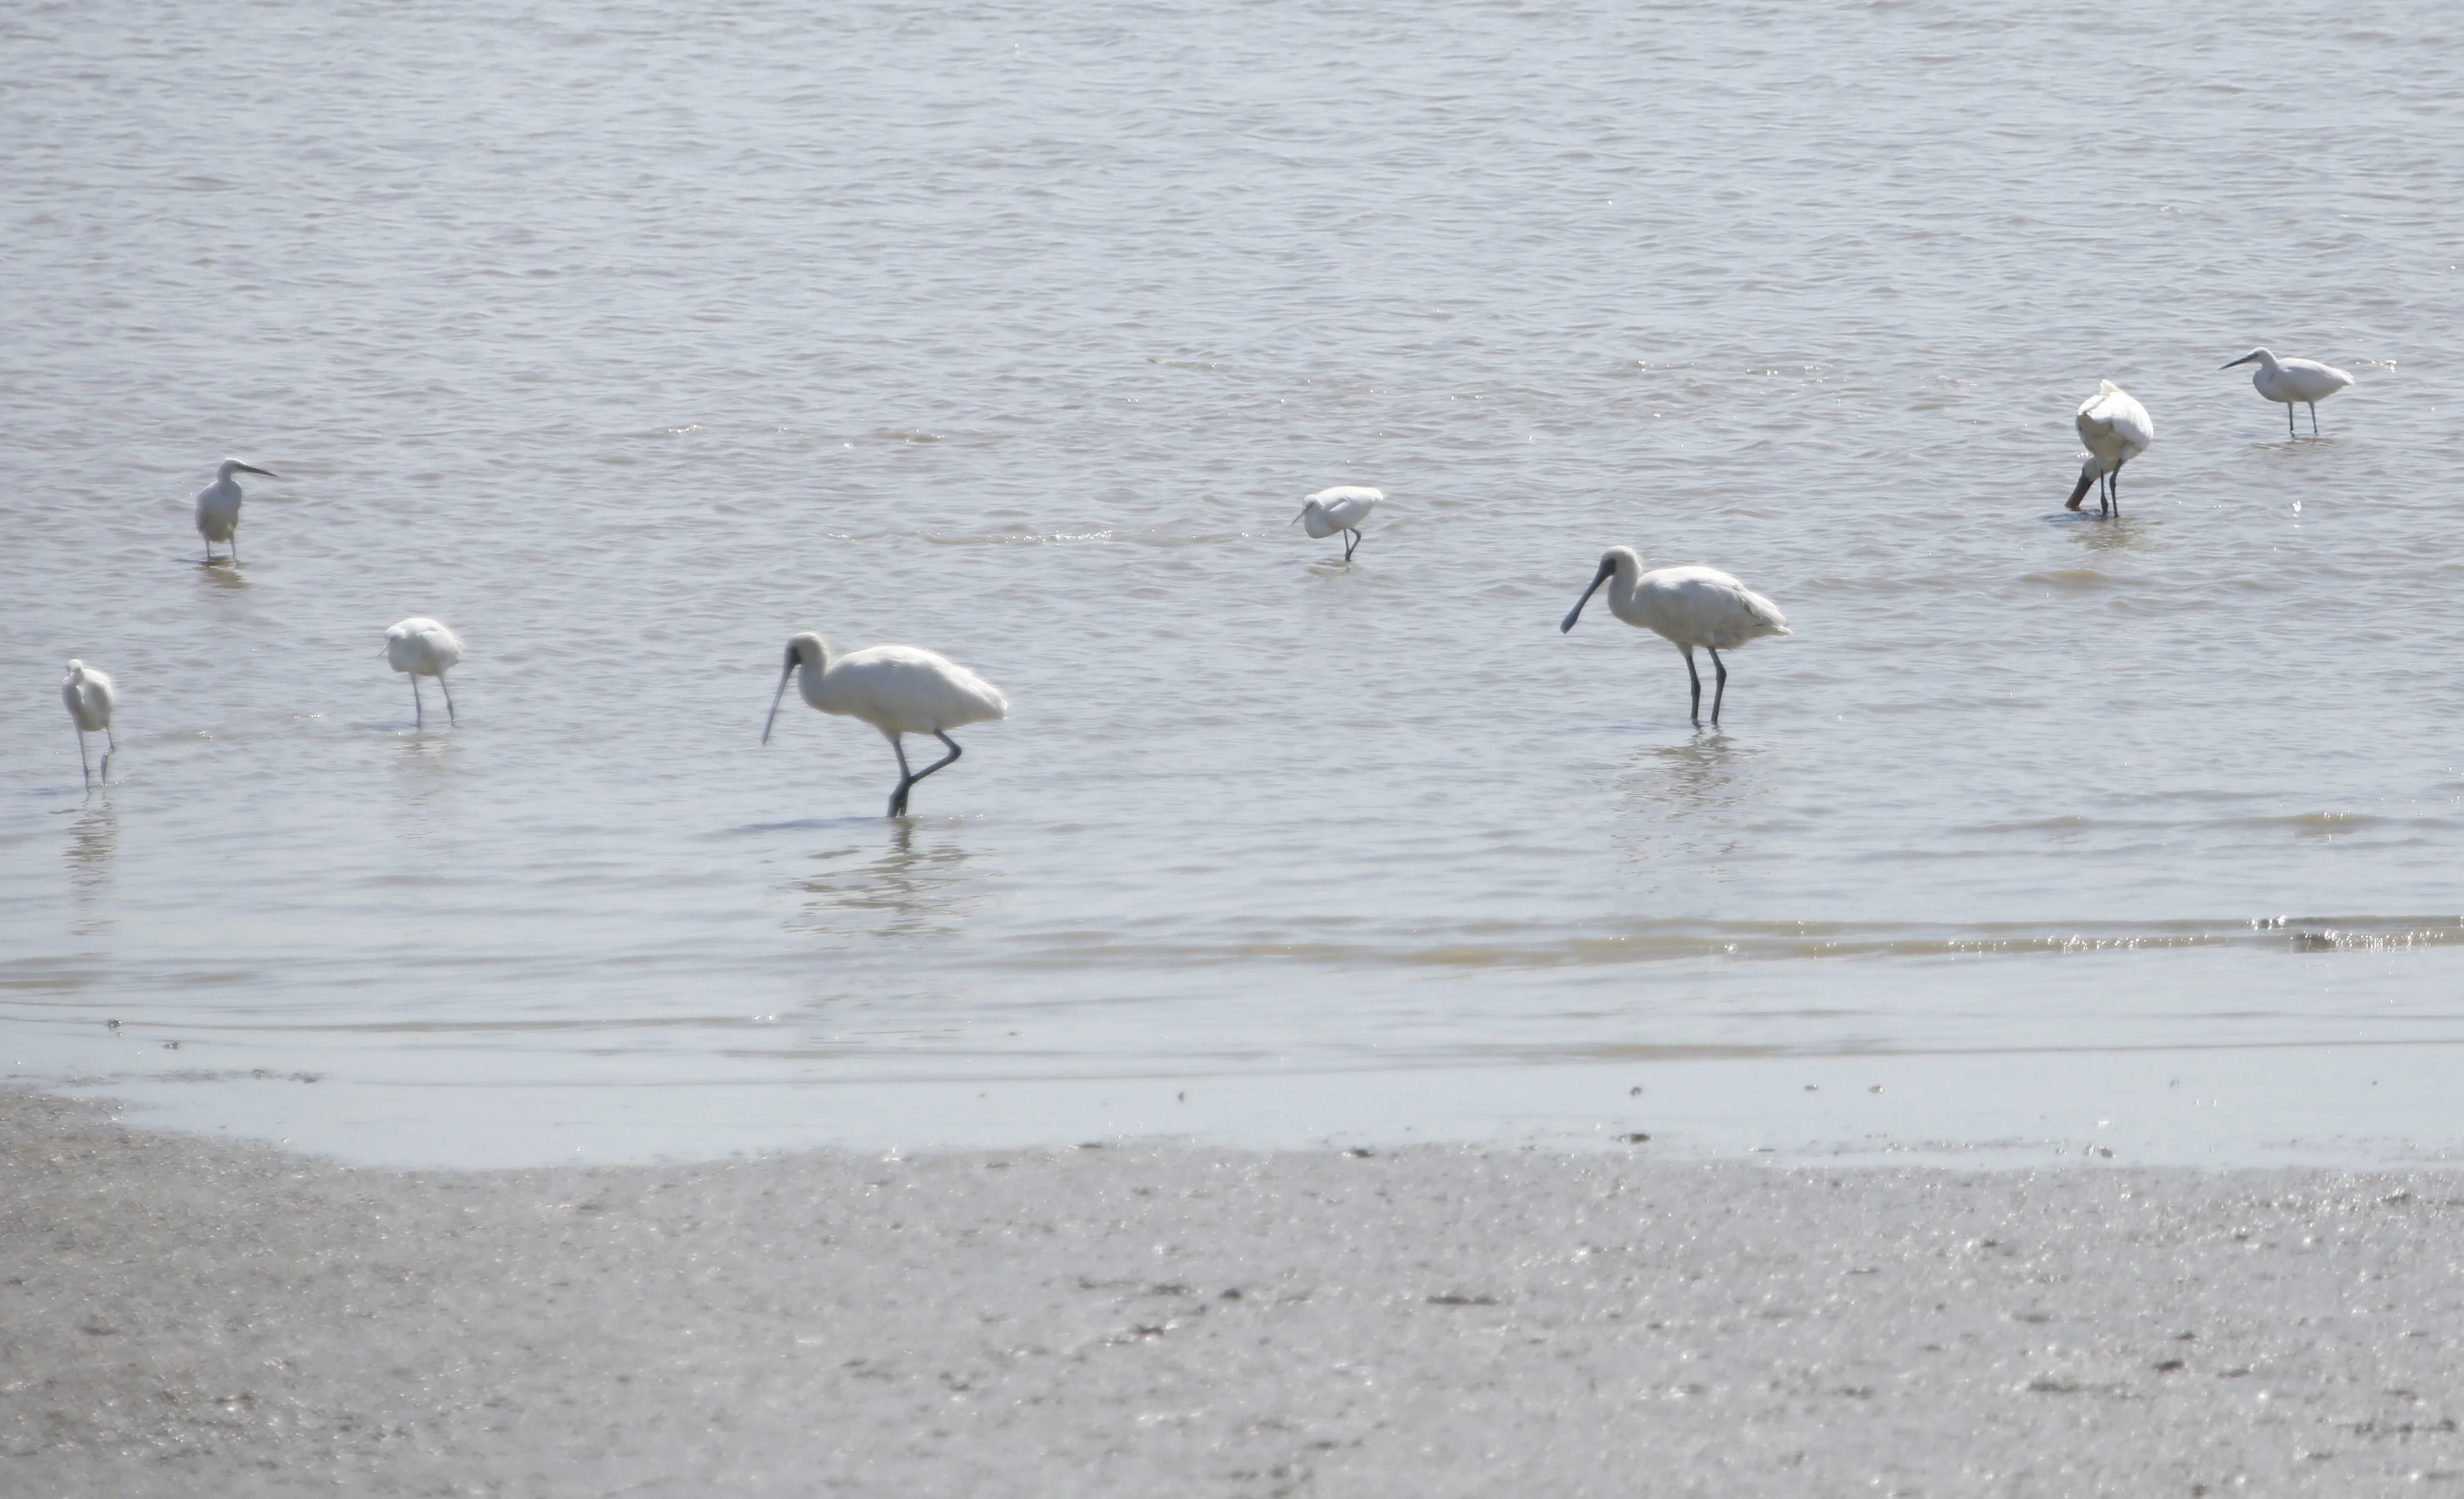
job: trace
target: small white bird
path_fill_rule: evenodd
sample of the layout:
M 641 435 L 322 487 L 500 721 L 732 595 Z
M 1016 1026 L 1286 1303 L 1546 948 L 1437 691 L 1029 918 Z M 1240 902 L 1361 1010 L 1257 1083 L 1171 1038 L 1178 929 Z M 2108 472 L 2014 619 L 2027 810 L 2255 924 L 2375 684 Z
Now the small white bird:
M 2355 383 L 2349 372 L 2306 359 L 2279 360 L 2263 346 L 2221 367 L 2228 368 L 2255 361 L 2261 366 L 2253 373 L 2253 386 L 2264 398 L 2287 406 L 2288 438 L 2296 435 L 2293 408 L 2298 403 L 2309 406 L 2315 437 L 2319 433 L 2316 404 Z
M 1344 559 L 1348 563 L 1361 540 L 1360 524 L 1384 497 L 1380 489 L 1359 486 L 1336 486 L 1309 495 L 1295 521 L 1304 522 L 1307 533 L 1311 539 L 1323 539 L 1340 532 L 1348 536 Z
M 2076 415 L 2076 427 L 2087 453 L 2077 485 L 2065 503 L 2068 509 L 2079 511 L 2091 485 L 2099 485 L 2100 517 L 2119 517 L 2118 477 L 2120 467 L 2145 451 L 2154 437 L 2152 419 L 2138 401 L 2109 380 L 2101 380 L 2099 392 L 2081 405 Z
M 410 617 L 392 625 L 386 632 L 385 657 L 393 670 L 409 675 L 414 692 L 415 728 L 424 728 L 424 708 L 418 685 L 420 675 L 436 677 L 449 708 L 449 723 L 459 724 L 445 673 L 463 659 L 464 644 L 449 628 L 429 617 Z
M 233 479 L 234 474 L 242 473 L 278 478 L 277 474 L 235 459 L 227 459 L 219 466 L 216 481 L 198 492 L 194 500 L 195 526 L 207 544 L 206 561 L 209 565 L 214 560 L 212 549 L 214 542 L 226 542 L 231 547 L 231 561 L 236 563 L 236 534 L 240 521 L 242 489 Z
M 766 745 L 790 676 L 796 679 L 802 697 L 814 709 L 869 722 L 890 739 L 900 767 L 901 778 L 890 800 L 888 816 L 905 815 L 912 785 L 960 759 L 961 751 L 946 731 L 965 724 L 1004 718 L 1009 705 L 1001 692 L 977 674 L 932 650 L 902 645 L 877 646 L 850 652 L 833 661 L 824 637 L 809 631 L 795 634 L 787 644 L 783 672 L 761 738 Z M 930 734 L 947 747 L 947 756 L 919 772 L 910 772 L 900 736 Z
M 1631 547 L 1616 546 L 1604 553 L 1591 585 L 1561 624 L 1561 633 L 1572 630 L 1591 596 L 1605 583 L 1610 584 L 1609 607 L 1626 624 L 1653 630 L 1677 646 L 1684 656 L 1691 683 L 1690 716 L 1699 727 L 1701 684 L 1693 654 L 1696 646 L 1708 650 L 1717 674 L 1712 723 L 1717 727 L 1727 674 L 1719 650 L 1738 649 L 1755 638 L 1793 634 L 1783 615 L 1773 604 L 1725 572 L 1696 564 L 1642 571 L 1640 556 Z
M 107 782 L 109 760 L 116 751 L 116 738 L 109 730 L 116 700 L 115 687 L 107 674 L 85 666 L 79 659 L 67 661 L 67 673 L 61 685 L 61 696 L 77 728 L 81 766 L 89 788 L 94 777 L 86 757 L 85 735 L 94 732 L 105 732 L 107 746 L 102 769 Z

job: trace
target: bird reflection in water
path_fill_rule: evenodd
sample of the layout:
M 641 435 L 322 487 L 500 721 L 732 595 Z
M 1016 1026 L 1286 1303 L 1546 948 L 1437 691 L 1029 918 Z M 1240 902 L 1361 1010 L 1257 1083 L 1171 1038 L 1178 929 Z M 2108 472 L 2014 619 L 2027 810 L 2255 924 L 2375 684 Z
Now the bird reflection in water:
M 955 936 L 965 914 L 983 899 L 981 874 L 967 868 L 975 856 L 959 840 L 963 830 L 946 826 L 923 825 L 902 820 L 891 826 L 883 839 L 812 856 L 824 869 L 797 882 L 809 898 L 804 915 L 793 924 L 800 929 L 824 934 L 857 934 L 898 938 Z
M 1697 733 L 1683 742 L 1638 751 L 1619 780 L 1619 817 L 1615 837 L 1629 860 L 1641 865 L 1683 864 L 1689 883 L 1707 877 L 1718 882 L 1736 877 L 1735 862 L 1752 855 L 1751 827 L 1766 797 L 1769 776 L 1763 762 L 1765 752 L 1715 730 Z
M 94 893 L 108 884 L 112 876 L 119 831 L 116 811 L 107 793 L 88 803 L 76 816 L 64 852 L 70 884 L 81 893 Z

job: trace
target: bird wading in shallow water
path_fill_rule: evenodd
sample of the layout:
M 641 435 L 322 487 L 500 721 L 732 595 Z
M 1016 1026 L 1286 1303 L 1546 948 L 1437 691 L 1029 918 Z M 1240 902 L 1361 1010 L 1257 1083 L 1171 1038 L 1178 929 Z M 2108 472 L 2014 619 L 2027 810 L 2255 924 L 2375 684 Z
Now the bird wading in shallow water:
M 767 744 L 788 682 L 793 678 L 805 703 L 825 713 L 854 717 L 873 726 L 891 741 L 902 774 L 887 808 L 890 817 L 905 816 L 913 784 L 958 761 L 962 752 L 947 731 L 971 723 L 1005 718 L 1008 705 L 1003 694 L 977 674 L 932 650 L 902 645 L 875 646 L 832 658 L 825 639 L 809 630 L 793 636 L 787 644 L 782 673 L 761 738 Z M 947 755 L 919 772 L 911 771 L 903 753 L 902 735 L 932 735 L 945 746 Z
M 1593 582 L 1561 624 L 1561 632 L 1571 632 L 1592 594 L 1609 584 L 1609 606 L 1616 616 L 1629 625 L 1654 631 L 1677 646 L 1684 656 L 1691 683 L 1690 717 L 1699 727 L 1701 684 L 1694 658 L 1695 647 L 1707 649 L 1717 673 L 1712 724 L 1718 726 L 1727 673 L 1719 651 L 1737 649 L 1756 638 L 1793 634 L 1779 608 L 1730 575 L 1709 567 L 1690 565 L 1642 571 L 1640 556 L 1631 547 L 1614 546 L 1603 555 Z
M 198 492 L 194 500 L 194 518 L 197 530 L 206 542 L 206 561 L 209 565 L 214 561 L 213 547 L 216 542 L 229 544 L 232 562 L 237 563 L 236 540 L 243 496 L 232 475 L 242 473 L 271 477 L 280 476 L 236 459 L 226 459 L 218 468 L 216 481 Z
M 61 687 L 62 699 L 77 728 L 81 768 L 90 788 L 94 778 L 86 758 L 85 736 L 96 731 L 105 733 L 107 748 L 103 760 L 103 775 L 107 782 L 109 761 L 116 749 L 116 738 L 109 730 L 117 694 L 109 675 L 85 666 L 79 659 L 70 659 Z
M 2319 434 L 2316 404 L 2355 383 L 2347 371 L 2306 359 L 2279 360 L 2263 346 L 2220 367 L 2229 368 L 2256 361 L 2260 367 L 2253 374 L 2253 386 L 2266 399 L 2286 405 L 2289 438 L 2297 435 L 2293 408 L 2296 404 L 2308 405 L 2315 436 Z
M 420 675 L 437 678 L 448 706 L 449 723 L 459 725 L 445 672 L 462 660 L 465 647 L 458 637 L 443 624 L 429 617 L 411 617 L 395 624 L 386 632 L 385 657 L 393 670 L 409 675 L 414 692 L 415 728 L 424 728 L 424 706 L 418 686 Z
M 1309 538 L 1322 539 L 1343 532 L 1347 537 L 1344 559 L 1348 563 L 1361 540 L 1360 524 L 1384 497 L 1379 489 L 1357 486 L 1335 486 L 1309 496 L 1295 522 L 1303 522 Z
M 2123 465 L 2145 451 L 2153 439 L 2153 423 L 2142 404 L 2109 380 L 2101 380 L 2099 392 L 2079 406 L 2075 424 L 2087 453 L 2077 485 L 2065 503 L 2067 509 L 2079 510 L 2090 486 L 2099 486 L 2100 517 L 2119 517 L 2118 475 Z

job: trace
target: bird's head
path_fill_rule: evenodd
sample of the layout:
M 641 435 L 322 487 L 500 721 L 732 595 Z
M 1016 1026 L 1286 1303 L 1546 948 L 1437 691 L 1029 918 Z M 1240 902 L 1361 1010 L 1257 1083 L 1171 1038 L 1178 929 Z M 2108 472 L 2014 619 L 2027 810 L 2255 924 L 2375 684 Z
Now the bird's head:
M 2219 368 L 2231 368 L 2241 364 L 2256 362 L 2264 366 L 2273 367 L 2277 364 L 2277 357 L 2264 347 L 2259 347 L 2242 357 L 2224 364 Z
M 1561 633 L 1571 631 L 1591 596 L 1605 583 L 1619 574 L 1621 567 L 1629 565 L 1639 570 L 1640 558 L 1631 547 L 1617 546 L 1611 548 L 1603 554 L 1591 583 L 1577 603 L 1561 623 Z
M 274 473 L 234 458 L 225 460 L 218 468 L 218 481 L 229 481 L 234 474 L 245 474 L 272 477 L 279 477 Z
M 827 649 L 825 641 L 817 633 L 805 630 L 792 637 L 785 647 L 781 674 L 762 735 L 762 741 L 765 745 L 774 727 L 778 711 L 788 684 L 793 678 L 799 666 L 809 665 L 818 672 L 827 669 Z
M 66 663 L 66 680 L 74 681 L 81 677 L 85 670 L 84 665 L 80 659 L 73 658 Z
M 1311 497 L 1306 501 L 1289 524 L 1297 523 L 1313 512 L 1322 510 L 1322 504 L 1317 498 Z

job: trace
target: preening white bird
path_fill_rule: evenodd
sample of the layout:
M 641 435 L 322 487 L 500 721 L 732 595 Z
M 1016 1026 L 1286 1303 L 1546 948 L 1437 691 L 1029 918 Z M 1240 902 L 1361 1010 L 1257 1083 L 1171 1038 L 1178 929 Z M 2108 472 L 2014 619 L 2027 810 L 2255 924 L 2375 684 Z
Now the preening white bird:
M 1380 489 L 1359 486 L 1336 486 L 1309 495 L 1295 521 L 1304 522 L 1307 533 L 1311 539 L 1323 539 L 1341 532 L 1348 536 L 1344 560 L 1349 562 L 1361 540 L 1360 524 L 1384 497 Z
M 93 774 L 86 756 L 85 735 L 95 732 L 105 732 L 107 746 L 102 768 L 107 781 L 109 761 L 116 752 L 116 738 L 109 730 L 116 700 L 115 687 L 107 674 L 85 666 L 80 659 L 67 661 L 67 673 L 61 685 L 61 696 L 77 729 L 81 766 L 87 785 L 92 785 Z
M 232 562 L 236 562 L 236 534 L 240 521 L 242 492 L 232 475 L 242 473 L 271 477 L 280 476 L 236 459 L 227 459 L 219 466 L 216 481 L 198 492 L 193 504 L 196 528 L 206 542 L 206 561 L 209 565 L 213 560 L 213 544 L 219 541 L 231 545 Z
M 424 728 L 424 705 L 417 683 L 423 674 L 437 679 L 449 706 L 449 723 L 459 724 L 445 672 L 463 659 L 464 644 L 449 628 L 429 617 L 410 617 L 392 625 L 386 632 L 385 657 L 393 670 L 409 675 L 414 692 L 415 728 Z
M 2296 435 L 2293 408 L 2296 403 L 2308 405 L 2313 423 L 2314 437 L 2319 433 L 2316 404 L 2355 383 L 2349 372 L 2306 359 L 2279 360 L 2263 346 L 2221 367 L 2226 369 L 2255 361 L 2260 366 L 2253 375 L 2253 386 L 2266 399 L 2286 405 L 2289 438 Z
M 2066 509 L 2079 510 L 2090 486 L 2099 484 L 2100 517 L 2119 517 L 2118 474 L 2123 465 L 2145 451 L 2154 438 L 2153 424 L 2143 405 L 2109 380 L 2101 380 L 2099 392 L 2081 405 L 2076 415 L 2077 430 L 2087 452 L 2077 485 L 2066 502 Z
M 1001 693 L 979 675 L 932 650 L 902 645 L 877 646 L 849 652 L 833 660 L 824 637 L 809 631 L 795 634 L 787 644 L 783 671 L 761 738 L 766 745 L 789 679 L 794 679 L 804 701 L 821 712 L 854 717 L 872 725 L 891 741 L 902 775 L 889 802 L 888 816 L 905 815 L 912 785 L 959 760 L 962 751 L 946 731 L 968 724 L 1004 718 L 1009 705 Z M 910 771 L 900 736 L 931 734 L 946 747 L 948 755 L 919 772 Z
M 1779 608 L 1728 574 L 1706 566 L 1687 565 L 1642 571 L 1640 556 L 1631 547 L 1616 546 L 1604 553 L 1593 582 L 1561 624 L 1561 632 L 1571 631 L 1593 593 L 1608 583 L 1611 612 L 1627 624 L 1654 631 L 1677 646 L 1684 656 L 1691 683 L 1690 716 L 1699 727 L 1701 684 L 1693 656 L 1697 646 L 1708 650 L 1717 674 L 1712 722 L 1717 727 L 1727 673 L 1719 651 L 1737 649 L 1757 638 L 1793 634 Z

